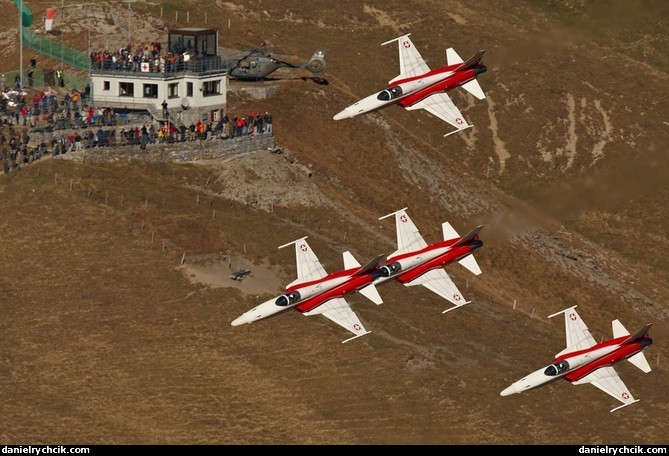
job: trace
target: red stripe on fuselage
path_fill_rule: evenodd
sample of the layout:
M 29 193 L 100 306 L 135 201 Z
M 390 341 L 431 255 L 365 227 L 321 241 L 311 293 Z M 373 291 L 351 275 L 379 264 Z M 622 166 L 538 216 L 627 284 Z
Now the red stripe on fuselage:
M 641 351 L 643 348 L 640 343 L 629 344 L 623 345 L 614 351 L 592 362 L 582 366 L 565 375 L 565 378 L 571 382 L 576 381 L 590 374 L 596 370 L 603 367 L 611 366 L 624 359 L 628 358 Z M 593 349 L 612 345 L 611 343 L 602 343 L 588 350 L 578 352 L 583 353 Z M 615 339 L 611 342 L 618 341 L 617 344 L 625 340 L 627 336 Z
M 555 361 L 558 362 L 562 360 L 591 352 L 596 350 L 600 348 L 607 347 L 620 344 L 629 336 L 622 336 L 622 337 L 611 339 L 600 343 L 588 348 L 560 355 L 559 357 L 556 357 Z
M 397 103 L 401 106 L 405 107 L 413 105 L 435 93 L 446 92 L 475 78 L 477 74 L 472 70 L 467 70 L 465 71 L 457 72 L 444 78 L 444 79 L 416 91 L 400 99 Z
M 303 288 L 309 286 L 315 285 L 326 282 L 330 280 L 347 276 L 351 276 L 361 268 L 353 268 L 339 271 L 329 274 L 323 278 L 312 281 L 299 283 L 292 286 L 286 289 L 285 294 L 289 293 L 294 290 Z
M 357 291 L 372 282 L 373 277 L 370 273 L 358 276 L 354 276 L 348 281 L 309 299 L 302 302 L 295 306 L 295 309 L 301 312 L 306 312 L 311 310 L 331 299 L 341 297 L 348 293 Z M 356 268 L 353 272 L 357 270 Z
M 410 282 L 431 269 L 435 269 L 437 268 L 458 260 L 472 252 L 470 245 L 462 245 L 449 250 L 438 256 L 422 264 L 416 266 L 397 276 L 395 279 L 402 283 Z M 452 244 L 452 241 L 443 241 L 419 252 L 425 252 L 441 247 L 447 247 L 446 243 Z M 414 256 L 419 253 L 415 252 L 410 255 L 404 255 L 401 257 Z M 396 260 L 392 259 L 387 262 L 389 264 Z M 399 256 L 395 258 L 401 258 Z
M 421 79 L 427 77 L 439 74 L 448 73 L 452 73 L 459 65 L 453 65 L 445 67 L 438 68 L 422 74 L 394 81 L 390 87 L 399 85 Z

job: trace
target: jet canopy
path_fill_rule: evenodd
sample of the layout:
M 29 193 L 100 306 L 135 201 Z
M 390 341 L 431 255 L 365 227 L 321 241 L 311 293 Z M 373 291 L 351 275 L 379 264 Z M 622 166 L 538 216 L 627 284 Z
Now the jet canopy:
M 300 294 L 297 290 L 284 295 L 282 295 L 277 298 L 274 304 L 278 306 L 284 307 L 295 304 L 300 298 Z
M 544 374 L 548 376 L 554 376 L 562 374 L 569 370 L 569 363 L 564 360 L 557 363 L 553 364 L 549 366 L 545 369 Z
M 394 86 L 382 91 L 377 95 L 377 99 L 381 101 L 388 101 L 396 98 L 402 95 L 403 92 L 401 86 Z
M 385 265 L 380 268 L 380 275 L 383 277 L 389 277 L 395 275 L 401 271 L 402 269 L 402 265 L 398 262 L 393 262 L 393 263 Z

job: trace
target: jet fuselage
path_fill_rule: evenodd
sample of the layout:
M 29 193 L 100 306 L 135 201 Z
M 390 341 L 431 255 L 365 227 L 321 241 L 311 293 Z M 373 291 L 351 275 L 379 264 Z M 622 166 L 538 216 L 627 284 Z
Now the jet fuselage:
M 232 322 L 232 326 L 251 323 L 271 316 L 293 308 L 301 312 L 306 312 L 315 308 L 330 299 L 342 296 L 348 293 L 359 290 L 373 281 L 376 275 L 369 273 L 353 275 L 360 268 L 355 268 L 332 273 L 321 279 L 293 285 L 287 288 L 284 294 L 262 303 L 243 314 Z
M 637 342 L 620 345 L 628 338 L 624 336 L 606 341 L 584 350 L 562 354 L 556 358 L 556 362 L 530 374 L 509 386 L 501 392 L 501 396 L 506 396 L 518 393 L 541 386 L 561 378 L 565 379 L 571 382 L 577 381 L 602 367 L 611 366 L 620 361 L 631 357 L 652 343 L 652 338 L 646 337 Z
M 387 259 L 387 265 L 380 267 L 381 275 L 377 282 L 383 282 L 389 279 L 396 279 L 402 283 L 411 282 L 423 274 L 430 270 L 438 268 L 459 260 L 469 255 L 482 246 L 483 242 L 477 238 L 469 243 L 452 247 L 457 240 L 451 240 L 439 242 L 426 247 L 422 250 L 394 256 Z
M 476 78 L 477 75 L 486 71 L 486 67 L 481 65 L 462 71 L 454 71 L 459 65 L 452 65 L 430 71 L 422 75 L 395 81 L 385 89 L 369 96 L 349 106 L 334 116 L 334 120 L 339 120 L 356 116 L 377 110 L 394 103 L 398 104 L 404 107 L 411 106 L 432 95 L 439 92 L 447 92 Z

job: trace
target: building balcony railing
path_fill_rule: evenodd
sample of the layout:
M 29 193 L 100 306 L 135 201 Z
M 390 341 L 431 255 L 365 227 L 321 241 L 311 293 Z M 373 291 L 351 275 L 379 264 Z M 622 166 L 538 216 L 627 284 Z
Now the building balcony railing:
M 123 77 L 129 75 L 135 78 L 164 79 L 179 78 L 186 76 L 204 77 L 212 75 L 218 75 L 227 74 L 228 70 L 227 66 L 224 66 L 219 56 L 213 56 L 209 57 L 194 58 L 186 62 L 181 61 L 171 62 L 167 62 L 156 65 L 154 61 L 131 62 L 127 61 L 120 61 L 114 62 L 110 60 L 106 60 L 101 62 L 91 62 L 91 66 L 90 71 L 91 75 L 110 75 Z

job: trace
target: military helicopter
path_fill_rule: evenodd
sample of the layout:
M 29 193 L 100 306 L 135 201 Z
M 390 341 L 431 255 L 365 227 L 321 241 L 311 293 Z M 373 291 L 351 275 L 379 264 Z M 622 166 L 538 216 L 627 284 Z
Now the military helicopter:
M 309 71 L 314 74 L 320 74 L 326 69 L 325 54 L 323 50 L 317 50 L 305 64 L 301 65 L 276 59 L 270 55 L 259 49 L 252 49 L 249 53 L 240 58 L 234 59 L 225 63 L 228 68 L 228 76 L 238 80 L 257 81 L 265 79 L 267 76 L 280 68 L 287 68 L 304 69 Z

